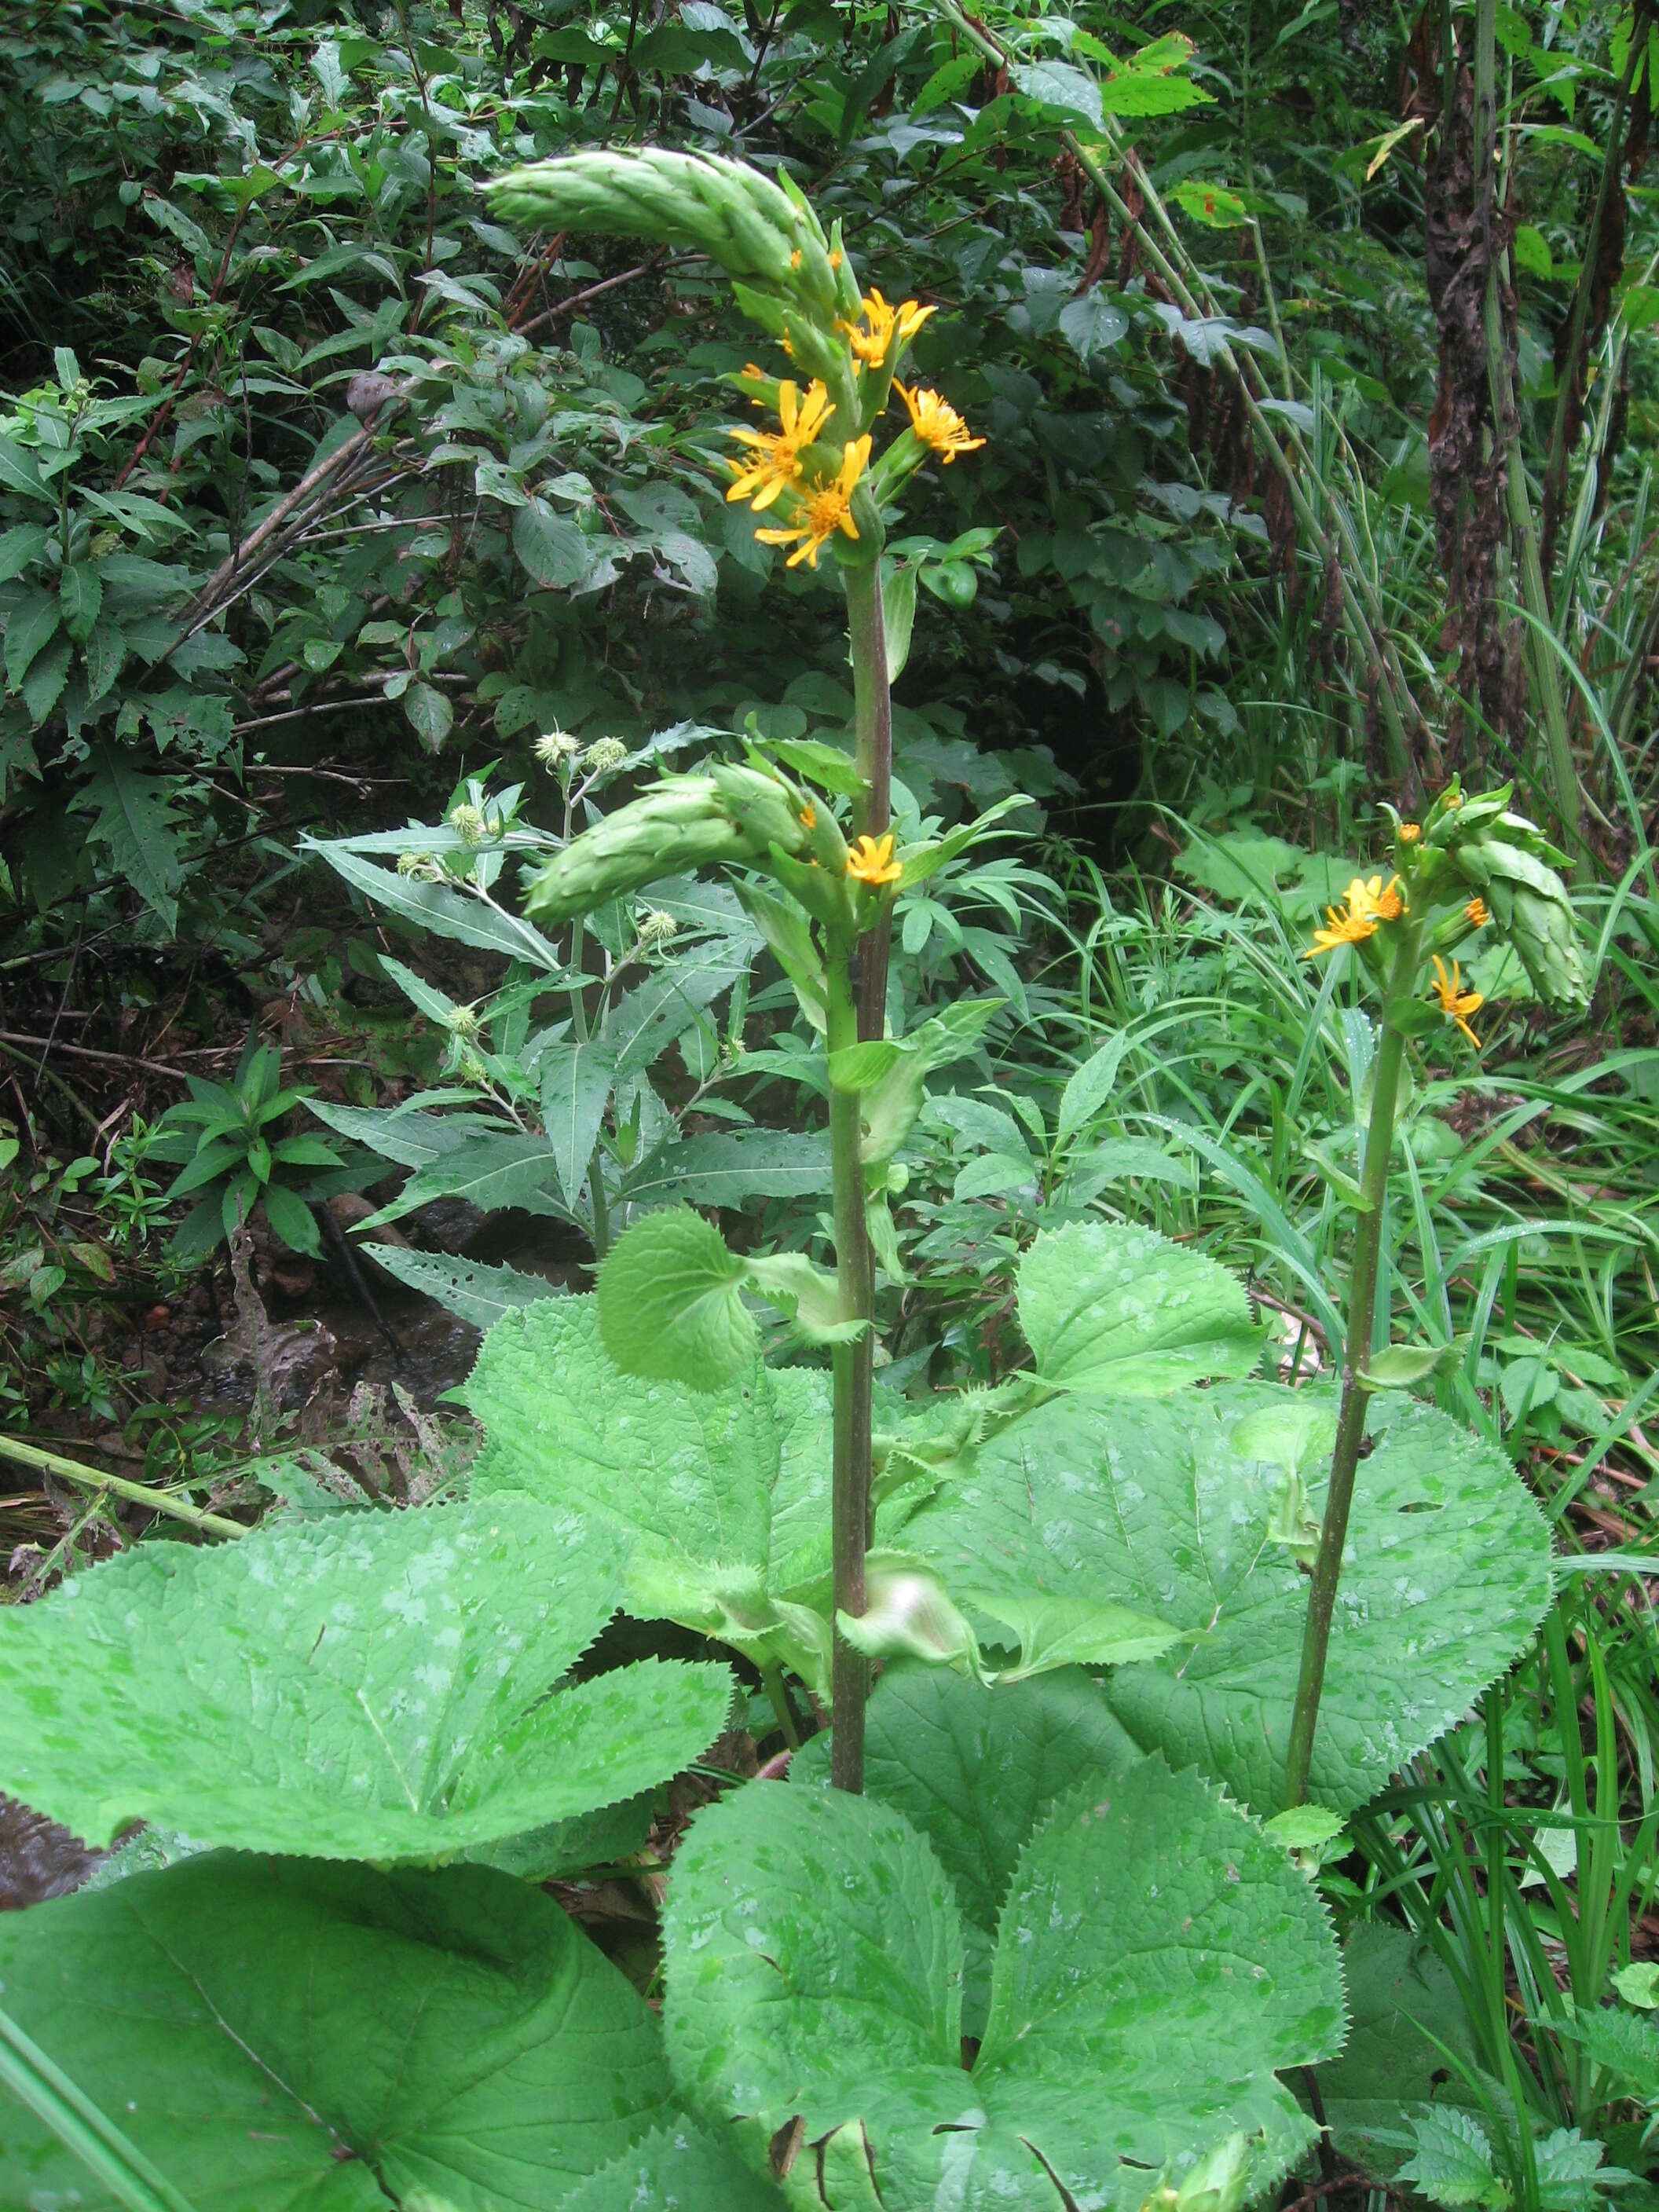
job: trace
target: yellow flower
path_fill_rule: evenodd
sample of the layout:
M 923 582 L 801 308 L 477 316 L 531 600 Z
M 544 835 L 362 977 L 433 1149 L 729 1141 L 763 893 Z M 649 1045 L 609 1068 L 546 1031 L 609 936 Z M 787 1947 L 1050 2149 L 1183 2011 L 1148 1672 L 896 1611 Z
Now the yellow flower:
M 850 512 L 850 496 L 868 461 L 872 440 L 868 434 L 845 445 L 841 468 L 836 479 L 809 491 L 796 489 L 800 504 L 796 521 L 787 528 L 757 530 L 755 534 L 760 542 L 780 546 L 794 544 L 796 550 L 789 555 L 787 564 L 793 568 L 803 561 L 816 570 L 819 551 L 838 530 L 856 542 L 859 534 Z
M 1401 843 L 1413 844 L 1421 839 L 1421 826 L 1414 823 L 1402 823 L 1399 825 L 1398 835 Z
M 1448 811 L 1454 811 L 1461 807 L 1464 802 L 1463 794 L 1459 791 L 1449 791 L 1443 796 L 1443 804 Z
M 1430 987 L 1447 1019 L 1452 1022 L 1479 1051 L 1481 1043 L 1470 1025 L 1468 1018 L 1484 1005 L 1483 994 L 1462 990 L 1460 964 L 1454 959 L 1449 979 L 1443 959 L 1437 955 L 1432 957 L 1437 980 Z
M 815 439 L 835 410 L 823 381 L 814 380 L 803 398 L 794 383 L 787 380 L 779 386 L 778 405 L 781 430 L 774 434 L 739 428 L 727 434 L 750 448 L 752 458 L 746 462 L 730 459 L 726 464 L 736 479 L 726 493 L 728 503 L 750 499 L 756 512 L 764 510 L 801 475 L 800 454 Z
M 1356 878 L 1350 882 L 1341 908 L 1328 907 L 1328 927 L 1316 930 L 1314 944 L 1303 957 L 1312 957 L 1345 945 L 1361 943 L 1373 935 L 1379 923 L 1398 920 L 1405 909 L 1397 877 L 1392 878 L 1385 890 L 1380 874 L 1367 881 Z
M 802 827 L 810 832 L 815 829 L 817 820 L 815 806 L 810 802 L 799 812 L 798 818 Z
M 1351 905 L 1363 904 L 1367 911 L 1381 921 L 1397 921 L 1404 911 L 1404 902 L 1400 890 L 1400 878 L 1396 876 L 1392 878 L 1385 890 L 1380 876 L 1373 876 L 1367 884 L 1356 878 L 1350 884 L 1346 896 Z
M 894 307 L 886 302 L 878 289 L 873 289 L 861 299 L 866 330 L 844 324 L 853 351 L 861 362 L 875 368 L 883 366 L 895 346 L 906 344 L 935 309 L 908 300 Z
M 979 449 L 987 441 L 970 436 L 966 423 L 953 407 L 936 392 L 919 387 L 908 389 L 897 383 L 895 387 L 903 400 L 916 436 L 941 457 L 946 465 L 957 455 Z
M 1477 895 L 1469 901 L 1465 908 L 1466 916 L 1472 927 L 1478 928 L 1486 926 L 1491 919 L 1490 912 L 1482 898 Z
M 847 854 L 847 874 L 874 888 L 899 882 L 902 872 L 902 863 L 893 857 L 894 836 L 889 832 L 878 840 L 867 835 L 859 837 Z

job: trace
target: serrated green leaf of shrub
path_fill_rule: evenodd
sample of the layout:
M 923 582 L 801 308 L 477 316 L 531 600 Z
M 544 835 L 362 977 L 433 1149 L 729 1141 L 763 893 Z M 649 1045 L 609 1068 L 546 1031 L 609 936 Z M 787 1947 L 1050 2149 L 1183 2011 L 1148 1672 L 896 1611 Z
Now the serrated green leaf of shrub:
M 1398 2179 L 1412 2181 L 1429 2200 L 1447 2207 L 1479 2207 L 1486 2212 L 1498 2212 L 1511 2201 L 1509 2188 L 1494 2171 L 1492 2143 L 1485 2128 L 1470 2112 L 1450 2107 L 1412 2116 L 1407 2122 L 1417 2144 L 1413 2156 L 1398 2168 Z
M 705 1391 L 729 1383 L 754 1365 L 759 1347 L 758 1328 L 742 1298 L 746 1267 L 728 1249 L 718 1229 L 684 1205 L 649 1215 L 623 1232 L 600 1266 L 598 1279 L 599 1310 L 605 1349 L 626 1373 Z
M 659 2037 L 647 2008 L 623 1977 L 539 1890 L 481 1868 L 380 1875 L 365 1868 L 211 1853 L 0 1920 L 0 1984 L 18 2021 L 200 2212 L 384 2212 L 393 2204 L 542 2212 L 570 2186 L 620 2155 L 672 2110 Z M 36 2121 L 9 2108 L 0 2112 L 0 2202 L 112 2212 L 115 2203 Z
M 963 2032 L 982 2037 L 999 1919 L 1020 1852 L 1054 1803 L 1085 1781 L 1107 1783 L 1143 1756 L 1112 1714 L 1100 1684 L 1076 1668 L 1010 1686 L 988 1689 L 961 1674 L 912 1661 L 898 1661 L 884 1670 L 866 1711 L 865 1794 L 899 1812 L 929 1841 L 948 1875 L 963 1917 L 965 1958 Z M 828 1731 L 810 1740 L 792 1765 L 794 1785 L 828 1781 Z
M 1020 1261 L 1018 1275 L 1018 1314 L 1039 1374 L 1046 1382 L 1124 1395 L 1159 1395 L 1188 1382 L 1248 1375 L 1259 1359 L 1264 1334 L 1252 1320 L 1248 1298 L 1236 1278 L 1204 1255 L 1177 1246 L 1152 1231 L 1089 1221 L 1040 1234 Z
M 1194 1776 L 1146 1761 L 1060 1800 L 1019 1856 L 1001 1916 L 986 2035 L 970 2071 L 961 2061 L 962 1936 L 949 1885 L 928 1844 L 899 1814 L 866 1797 L 756 1784 L 699 1815 L 680 1854 L 665 1926 L 668 1971 L 665 2027 L 676 2081 L 704 2114 L 750 2114 L 773 2127 L 799 2113 L 807 2139 L 858 2123 L 868 2141 L 875 2188 L 890 2212 L 920 2212 L 945 2201 L 968 2212 L 1055 2212 L 1067 2200 L 1098 2208 L 1140 2205 L 1152 2171 L 1201 2153 L 1238 2129 L 1260 2136 L 1251 2183 L 1258 2191 L 1286 2169 L 1313 2131 L 1273 2071 L 1328 2056 L 1342 2035 L 1341 1978 L 1322 1906 L 1284 1852 Z
M 1305 1615 L 1307 1580 L 1284 1548 L 1267 1540 L 1285 1484 L 1283 1466 L 1240 1452 L 1240 1425 L 1284 1402 L 1273 1385 L 1235 1383 L 1158 1401 L 1103 1402 L 1068 1396 L 1039 1407 L 979 1448 L 975 1467 L 911 1516 L 897 1540 L 935 1565 L 960 1602 L 973 1603 L 975 1586 L 1141 1607 L 1187 1638 L 1163 1657 L 1118 1668 L 1109 1684 L 1114 1710 L 1141 1746 L 1199 1765 L 1263 1812 L 1277 1809 Z M 1361 1462 L 1313 1758 L 1311 1796 L 1338 1811 L 1361 1802 L 1456 1719 L 1523 1648 L 1550 1600 L 1550 1543 L 1544 1521 L 1504 1456 L 1435 1411 L 1400 1400 L 1375 1401 L 1372 1451 Z M 1322 1481 L 1309 1482 L 1313 1510 L 1322 1510 Z
M 505 1494 L 465 1504 L 273 1524 L 218 1550 L 151 1544 L 84 1573 L 40 1603 L 0 1613 L 0 1786 L 100 1846 L 136 1819 L 240 1848 L 391 1861 L 446 1857 L 621 1800 L 670 1777 L 703 1752 L 724 1726 L 731 1682 L 724 1668 L 646 1662 L 550 1692 L 602 1626 L 621 1595 L 614 1546 L 570 1511 Z

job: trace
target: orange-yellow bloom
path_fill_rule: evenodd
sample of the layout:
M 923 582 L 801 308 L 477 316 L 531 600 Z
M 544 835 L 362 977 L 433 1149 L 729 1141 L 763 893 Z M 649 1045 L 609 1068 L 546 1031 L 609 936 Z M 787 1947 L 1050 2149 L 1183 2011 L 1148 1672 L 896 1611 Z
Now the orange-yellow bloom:
M 798 815 L 798 818 L 802 827 L 810 832 L 816 828 L 817 819 L 815 806 L 809 801 Z
M 893 857 L 895 839 L 890 832 L 878 840 L 867 835 L 860 836 L 848 853 L 847 874 L 874 888 L 899 882 L 902 872 L 902 863 Z
M 1361 943 L 1373 935 L 1380 922 L 1397 921 L 1405 911 L 1397 877 L 1392 878 L 1385 889 L 1380 874 L 1367 881 L 1357 878 L 1350 881 L 1341 907 L 1327 908 L 1328 927 L 1316 929 L 1314 944 L 1303 957 L 1312 957 L 1345 945 Z
M 1465 908 L 1466 916 L 1472 927 L 1478 928 L 1486 926 L 1491 920 L 1490 912 L 1482 898 L 1477 895 L 1469 901 Z
M 878 289 L 862 297 L 864 329 L 855 325 L 844 325 L 853 351 L 861 363 L 874 368 L 882 368 L 895 348 L 908 343 L 935 308 L 920 306 L 913 299 L 894 306 L 886 302 Z
M 738 428 L 727 434 L 750 449 L 751 459 L 726 461 L 735 477 L 726 495 L 729 503 L 749 499 L 756 511 L 763 511 L 802 474 L 800 454 L 815 440 L 834 410 L 824 384 L 815 380 L 803 398 L 795 384 L 787 380 L 779 386 L 778 405 L 781 428 L 777 434 Z
M 1407 844 L 1413 844 L 1421 838 L 1421 826 L 1414 823 L 1402 823 L 1399 825 L 1398 835 L 1401 842 Z
M 795 489 L 799 505 L 795 523 L 786 528 L 757 530 L 755 534 L 761 542 L 780 546 L 793 544 L 797 549 L 789 555 L 787 564 L 793 568 L 803 561 L 816 570 L 818 553 L 838 531 L 856 542 L 859 534 L 850 512 L 850 496 L 869 459 L 872 439 L 868 434 L 844 446 L 841 468 L 835 479 L 813 489 Z
M 905 403 L 915 435 L 948 464 L 956 455 L 981 448 L 987 441 L 969 435 L 968 426 L 954 408 L 937 392 L 919 387 L 908 389 L 897 383 L 895 387 Z
M 1468 1018 L 1484 1005 L 1484 995 L 1477 992 L 1462 990 L 1460 964 L 1454 959 L 1449 978 L 1443 958 L 1437 955 L 1432 957 L 1437 980 L 1431 986 L 1431 994 L 1437 998 L 1441 1010 L 1448 1020 L 1452 1021 L 1478 1051 L 1481 1042 L 1470 1025 Z

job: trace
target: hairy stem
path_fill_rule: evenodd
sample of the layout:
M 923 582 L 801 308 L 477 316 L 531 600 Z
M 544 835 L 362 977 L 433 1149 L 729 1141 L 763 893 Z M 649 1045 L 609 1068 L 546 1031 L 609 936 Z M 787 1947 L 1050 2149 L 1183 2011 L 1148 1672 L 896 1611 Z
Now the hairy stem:
M 1366 1413 L 1365 1370 L 1369 1362 L 1382 1224 L 1386 1196 L 1389 1161 L 1406 1039 L 1395 1014 L 1395 1004 L 1413 994 L 1420 951 L 1421 925 L 1407 921 L 1388 982 L 1388 1000 L 1373 1075 L 1373 1096 L 1362 1172 L 1362 1198 L 1351 1267 L 1339 1423 L 1319 1547 L 1310 1589 L 1299 1679 L 1288 1747 L 1284 1802 L 1287 1809 L 1305 1800 L 1331 1628 Z
M 833 1348 L 832 1580 L 834 1614 L 857 1618 L 866 1610 L 865 1560 L 869 1540 L 872 1443 L 872 1267 L 865 1218 L 859 1096 L 831 1086 L 830 1112 L 839 1318 L 866 1324 L 858 1340 Z M 868 1661 L 841 1636 L 837 1625 L 832 1646 L 831 1784 L 855 1792 L 861 1790 Z M 852 940 L 841 939 L 827 946 L 828 1006 L 827 1046 L 831 1054 L 858 1042 L 858 1018 L 851 969 Z

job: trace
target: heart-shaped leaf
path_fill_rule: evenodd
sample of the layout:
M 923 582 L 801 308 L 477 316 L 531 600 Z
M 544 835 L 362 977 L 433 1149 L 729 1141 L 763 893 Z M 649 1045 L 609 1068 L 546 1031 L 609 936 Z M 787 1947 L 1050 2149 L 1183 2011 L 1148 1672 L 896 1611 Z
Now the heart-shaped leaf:
M 1142 1228 L 1088 1221 L 1040 1234 L 1018 1265 L 1018 1316 L 1040 1376 L 1047 1382 L 1133 1396 L 1163 1395 L 1189 1382 L 1249 1375 L 1260 1356 L 1264 1334 L 1252 1319 L 1248 1297 L 1234 1277 L 1212 1260 Z
M 361 1867 L 214 1852 L 0 1919 L 0 1986 L 17 2021 L 198 2212 L 389 2212 L 392 2205 L 543 2212 L 672 2114 L 669 2081 L 655 2021 L 632 1987 L 539 1890 L 480 1867 L 381 1874 Z M 113 2212 L 116 2203 L 32 2114 L 0 2102 L 0 2203 Z
M 1336 1950 L 1317 1896 L 1283 1850 L 1196 1777 L 1148 1760 L 1090 1780 L 1060 1801 L 1020 1854 L 1000 1918 L 985 2038 L 969 2069 L 962 2063 L 962 1929 L 949 1884 L 930 1847 L 898 1813 L 868 1798 L 755 1784 L 698 1816 L 678 1861 L 666 1921 L 668 2050 L 680 2089 L 708 2117 L 749 2116 L 775 2130 L 799 2117 L 806 2140 L 861 2130 L 875 2191 L 888 2212 L 921 2212 L 945 2202 L 964 2212 L 1060 2212 L 1063 2205 L 1138 2208 L 1164 2165 L 1181 2168 L 1238 2131 L 1253 2137 L 1252 2195 L 1286 2171 L 1313 2131 L 1273 2071 L 1329 2056 L 1341 2040 L 1342 2001 Z
M 703 1752 L 724 1726 L 732 1683 L 724 1668 L 647 1662 L 556 1689 L 614 1608 L 620 1591 L 613 1546 L 603 1531 L 526 1496 L 501 1495 L 463 1505 L 343 1515 L 326 1522 L 278 1522 L 216 1551 L 152 1543 L 82 1575 L 37 1605 L 0 1611 L 0 1786 L 98 1845 L 137 1819 L 211 1843 L 380 1860 L 447 1858 L 616 1802 L 666 1779 Z
M 962 1914 L 965 1957 L 963 2032 L 976 2038 L 983 2034 L 998 1923 L 1020 1853 L 1055 1802 L 1086 1776 L 1103 1780 L 1141 1759 L 1139 1749 L 1113 1716 L 1100 1683 L 1076 1668 L 991 1690 L 948 1668 L 901 1660 L 886 1668 L 866 1710 L 865 1794 L 901 1813 L 931 1844 L 947 1875 Z M 792 1764 L 793 1783 L 828 1783 L 830 1734 L 827 1730 L 811 1739 Z
M 963 1602 L 978 1588 L 1141 1607 L 1182 1634 L 1167 1655 L 1117 1669 L 1109 1691 L 1115 1712 L 1141 1746 L 1200 1765 L 1263 1813 L 1278 1809 L 1309 1588 L 1288 1543 L 1273 1539 L 1288 1484 L 1300 1481 L 1301 1440 L 1312 1395 L 1240 1383 L 1154 1401 L 1104 1401 L 1070 1395 L 1033 1410 L 980 1448 L 973 1472 L 946 1486 L 909 1519 L 897 1540 L 932 1562 Z M 1548 1602 L 1550 1542 L 1543 1520 L 1505 1458 L 1435 1411 L 1397 1399 L 1373 1402 L 1373 1448 L 1360 1466 L 1313 1757 L 1311 1795 L 1339 1810 L 1359 1803 L 1453 1723 L 1525 1645 Z M 1313 1513 L 1323 1510 L 1323 1474 L 1306 1483 Z M 1273 1442 L 1276 1414 L 1295 1431 L 1281 1451 Z

